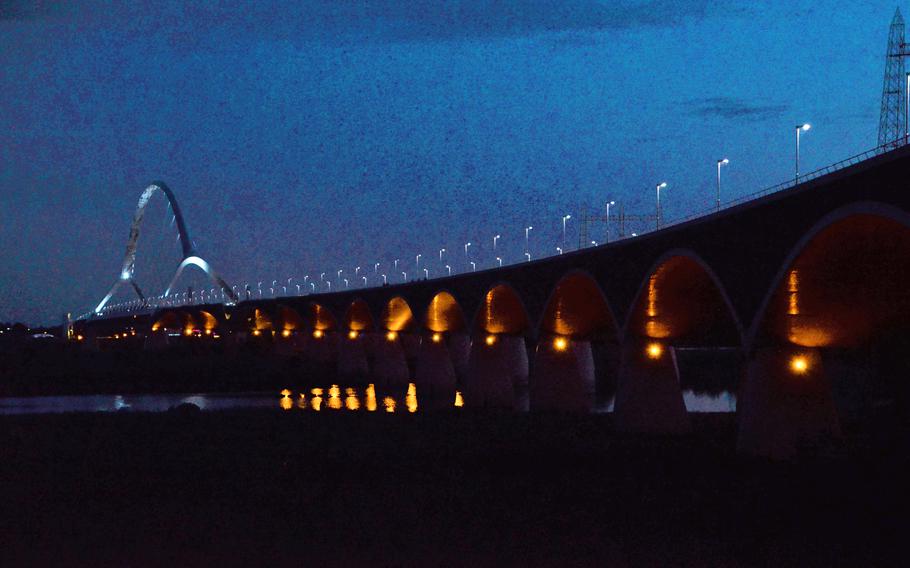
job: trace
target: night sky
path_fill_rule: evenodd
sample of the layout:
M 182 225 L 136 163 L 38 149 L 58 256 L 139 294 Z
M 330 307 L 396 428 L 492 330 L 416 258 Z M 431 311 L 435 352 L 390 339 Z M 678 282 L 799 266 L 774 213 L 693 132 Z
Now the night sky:
M 0 0 L 0 319 L 57 324 L 64 312 L 82 313 L 95 305 L 117 277 L 133 212 L 142 189 L 156 178 L 167 182 L 178 196 L 200 251 L 229 282 L 239 284 L 354 269 L 399 258 L 410 271 L 419 252 L 439 276 L 438 249 L 447 247 L 453 269 L 464 270 L 463 244 L 472 240 L 471 255 L 482 267 L 492 264 L 492 236 L 502 234 L 500 255 L 510 263 L 522 258 L 525 226 L 530 224 L 533 256 L 553 253 L 561 238 L 561 216 L 614 199 L 624 203 L 627 213 L 654 211 L 654 184 L 666 180 L 665 215 L 668 220 L 712 206 L 717 158 L 732 160 L 723 173 L 724 200 L 744 195 L 793 176 L 794 124 L 809 121 L 814 128 L 803 137 L 802 170 L 806 172 L 876 146 L 887 30 L 896 5 L 893 0 L 857 2 L 792 1 L 769 8 L 755 2 L 558 0 L 551 2 L 341 2 L 223 3 L 143 2 L 126 9 L 117 2 L 81 1 L 72 6 Z M 161 292 L 145 282 L 166 280 L 171 274 L 148 275 L 152 254 L 140 244 L 136 278 L 149 294 Z M 577 244 L 578 224 L 567 225 L 572 249 Z M 602 240 L 603 227 L 596 227 L 590 238 Z

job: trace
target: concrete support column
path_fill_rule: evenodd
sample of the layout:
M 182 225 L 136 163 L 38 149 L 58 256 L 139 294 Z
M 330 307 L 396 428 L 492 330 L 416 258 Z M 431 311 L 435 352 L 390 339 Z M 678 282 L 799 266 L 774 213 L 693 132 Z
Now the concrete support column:
M 421 402 L 433 400 L 447 401 L 447 405 L 451 405 L 454 398 L 456 383 L 456 374 L 449 347 L 447 343 L 448 338 L 440 334 L 429 337 L 424 337 L 419 350 L 416 365 L 415 382 Z
M 549 410 L 575 412 L 590 412 L 593 406 L 595 390 L 595 373 L 590 341 L 573 340 L 567 337 L 545 337 L 538 343 L 530 376 L 530 410 Z
M 514 408 L 516 403 L 515 396 L 515 386 L 528 383 L 528 359 L 523 336 L 489 335 L 482 335 L 473 339 L 469 358 L 468 373 L 464 394 L 466 405 L 476 407 L 486 406 Z
M 827 448 L 842 436 L 829 382 L 826 376 L 820 351 L 816 349 L 801 348 L 794 346 L 773 346 L 757 349 L 748 360 L 743 384 L 738 401 L 739 434 L 736 448 L 742 453 L 779 459 L 786 459 L 806 451 L 813 452 Z
M 315 377 L 328 379 L 337 372 L 338 350 L 338 335 L 331 331 L 322 331 L 320 336 L 316 337 L 315 332 L 311 331 L 304 336 L 302 356 L 306 366 Z
M 689 417 L 684 404 L 674 350 L 671 346 L 661 342 L 635 338 L 623 345 L 614 409 L 614 414 L 617 430 L 625 432 L 673 434 L 684 433 L 690 429 Z
M 464 385 L 468 374 L 471 345 L 471 339 L 469 335 L 465 333 L 452 333 L 448 335 L 446 343 L 455 372 L 458 384 Z
M 373 373 L 378 384 L 393 387 L 402 387 L 407 385 L 410 377 L 405 351 L 402 345 L 401 334 L 397 334 L 393 336 L 385 335 L 378 338 L 374 345 L 374 366 Z
M 340 338 L 338 369 L 339 374 L 344 377 L 366 377 L 369 373 L 369 368 L 366 344 L 366 334 L 355 331 L 353 335 L 349 332 Z

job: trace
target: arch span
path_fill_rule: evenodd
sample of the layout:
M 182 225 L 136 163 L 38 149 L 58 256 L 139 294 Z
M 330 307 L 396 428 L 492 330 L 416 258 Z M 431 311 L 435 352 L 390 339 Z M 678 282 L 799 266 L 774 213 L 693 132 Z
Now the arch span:
M 447 291 L 440 291 L 431 300 L 426 312 L 424 320 L 424 326 L 430 331 L 439 333 L 448 332 L 457 332 L 466 330 L 466 323 L 464 314 L 461 307 L 453 295 Z
M 910 320 L 910 296 L 906 292 L 906 284 L 910 278 L 910 214 L 882 203 L 861 202 L 836 210 L 821 220 L 794 245 L 776 275 L 753 321 L 746 338 L 750 352 L 764 343 L 782 342 L 805 347 L 854 348 L 866 343 L 881 331 Z
M 373 330 L 374 324 L 373 317 L 369 306 L 363 299 L 357 298 L 349 305 L 344 316 L 344 325 L 346 329 L 357 332 Z
M 659 340 L 671 340 L 675 343 L 704 346 L 740 346 L 743 342 L 743 327 L 724 286 L 709 265 L 696 253 L 688 249 L 673 249 L 660 256 L 650 268 L 640 285 L 627 315 L 622 337 L 629 339 L 634 337 Z
M 385 330 L 396 332 L 409 331 L 414 327 L 414 320 L 413 313 L 407 301 L 400 296 L 396 296 L 387 302 L 382 311 L 381 320 Z
M 593 336 L 606 335 L 613 339 L 618 338 L 618 325 L 606 298 L 596 280 L 587 272 L 580 270 L 574 270 L 562 277 L 553 290 L 545 308 L 538 327 L 541 334 L 566 336 L 574 338 L 589 339 Z
M 520 297 L 513 287 L 506 283 L 498 283 L 488 290 L 474 319 L 473 327 L 476 332 L 496 334 L 523 334 L 530 330 L 531 326 L 527 311 Z
M 164 194 L 174 215 L 182 251 L 182 260 L 176 269 L 175 274 L 166 290 L 165 295 L 169 294 L 179 277 L 187 266 L 193 265 L 205 272 L 212 282 L 223 290 L 234 303 L 238 300 L 230 287 L 197 252 L 178 203 L 172 190 L 163 182 L 155 181 L 145 188 L 140 196 L 133 218 L 127 243 L 126 250 L 119 277 L 110 290 L 94 310 L 96 314 L 101 312 L 123 283 L 130 283 L 140 298 L 145 299 L 144 295 L 134 280 L 135 263 L 142 222 L 147 205 L 153 195 L 159 191 Z

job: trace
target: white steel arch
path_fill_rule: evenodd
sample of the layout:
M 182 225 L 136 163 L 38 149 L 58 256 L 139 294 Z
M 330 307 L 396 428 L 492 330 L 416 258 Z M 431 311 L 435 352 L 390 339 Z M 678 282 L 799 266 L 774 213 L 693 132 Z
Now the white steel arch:
M 174 194 L 167 185 L 159 181 L 155 181 L 145 188 L 140 196 L 131 226 L 125 254 L 119 277 L 112 286 L 110 290 L 94 310 L 96 314 L 100 313 L 122 284 L 129 283 L 141 299 L 146 298 L 134 280 L 135 263 L 140 230 L 146 206 L 151 198 L 157 191 L 161 191 L 167 198 L 174 215 L 182 251 L 182 260 L 176 269 L 175 274 L 167 288 L 164 295 L 168 295 L 186 266 L 193 265 L 205 272 L 213 283 L 222 289 L 232 302 L 236 302 L 237 298 L 229 286 L 195 250 L 195 245 L 191 237 Z

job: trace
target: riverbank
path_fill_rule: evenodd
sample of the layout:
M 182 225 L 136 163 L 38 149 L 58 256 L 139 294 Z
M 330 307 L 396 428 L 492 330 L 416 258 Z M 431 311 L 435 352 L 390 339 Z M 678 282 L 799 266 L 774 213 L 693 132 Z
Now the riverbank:
M 573 416 L 453 411 L 426 414 L 233 412 L 142 414 L 133 413 L 0 417 L 0 559 L 2 564 L 180 565 L 226 563 L 298 565 L 616 565 L 623 566 L 890 565 L 908 526 L 908 510 L 900 499 L 906 491 L 906 437 L 883 424 L 849 439 L 844 455 L 783 465 L 752 461 L 734 455 L 735 425 L 732 415 L 694 415 L 694 434 L 678 438 L 622 437 L 613 433 L 610 415 Z

